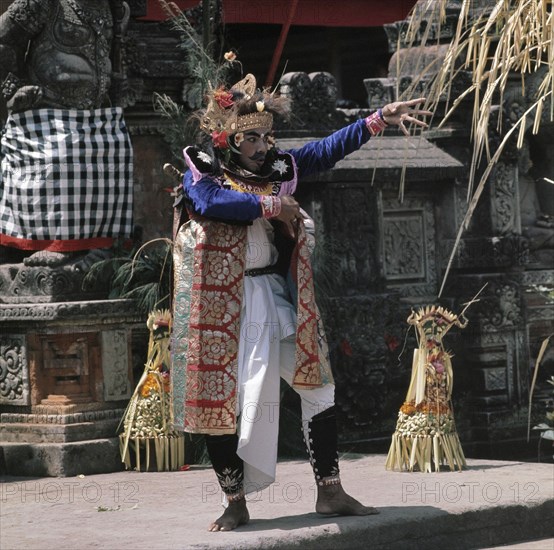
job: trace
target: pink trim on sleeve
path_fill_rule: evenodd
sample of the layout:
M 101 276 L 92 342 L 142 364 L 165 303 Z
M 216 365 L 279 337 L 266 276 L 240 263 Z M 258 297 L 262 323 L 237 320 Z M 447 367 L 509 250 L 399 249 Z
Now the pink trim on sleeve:
M 297 185 L 297 177 L 298 171 L 295 159 L 293 155 L 289 155 L 292 163 L 294 175 L 291 180 L 282 182 L 278 195 L 280 196 L 285 195 L 292 195 L 296 191 Z
M 193 181 L 193 185 L 197 183 L 206 174 L 202 174 L 195 165 L 192 161 L 190 157 L 187 152 L 187 148 L 183 149 L 183 153 L 185 160 L 186 163 L 192 174 Z

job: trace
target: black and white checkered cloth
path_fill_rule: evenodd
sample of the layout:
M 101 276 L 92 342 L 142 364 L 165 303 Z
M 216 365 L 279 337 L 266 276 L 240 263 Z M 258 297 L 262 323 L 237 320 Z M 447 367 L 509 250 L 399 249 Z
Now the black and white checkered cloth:
M 121 107 L 91 110 L 36 109 L 9 115 L 1 141 L 0 208 L 0 234 L 19 239 L 40 240 L 67 240 L 103 237 L 130 237 L 132 227 L 133 189 L 133 163 L 131 142 L 124 122 Z

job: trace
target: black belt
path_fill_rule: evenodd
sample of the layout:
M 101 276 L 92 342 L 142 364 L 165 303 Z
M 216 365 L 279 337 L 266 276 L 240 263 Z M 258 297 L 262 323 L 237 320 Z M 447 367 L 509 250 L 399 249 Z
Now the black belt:
M 247 276 L 253 277 L 268 274 L 275 274 L 279 273 L 275 266 L 266 266 L 268 267 L 249 269 L 245 270 L 244 275 Z

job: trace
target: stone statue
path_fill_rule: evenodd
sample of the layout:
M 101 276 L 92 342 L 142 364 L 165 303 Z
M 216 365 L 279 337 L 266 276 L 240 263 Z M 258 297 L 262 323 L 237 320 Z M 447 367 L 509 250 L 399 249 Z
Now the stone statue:
M 1 141 L 0 213 L 0 264 L 36 252 L 24 260 L 26 265 L 61 265 L 73 258 L 71 253 L 109 248 L 116 239 L 130 237 L 132 225 L 132 149 L 120 106 L 125 89 L 121 48 L 130 10 L 123 0 L 15 0 L 0 18 L 0 96 L 6 103 L 8 115 Z

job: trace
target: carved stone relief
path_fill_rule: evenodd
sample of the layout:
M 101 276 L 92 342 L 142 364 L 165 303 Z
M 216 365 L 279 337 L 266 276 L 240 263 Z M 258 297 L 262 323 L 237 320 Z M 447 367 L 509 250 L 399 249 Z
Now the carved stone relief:
M 495 392 L 500 390 L 505 392 L 507 388 L 506 369 L 502 367 L 503 368 L 490 368 L 480 370 L 483 379 L 482 381 L 484 391 L 491 391 Z
M 130 398 L 131 394 L 131 382 L 129 379 L 129 346 L 127 338 L 127 331 L 123 330 L 114 330 L 101 332 L 102 363 L 102 367 L 104 382 L 104 401 L 116 401 Z
M 528 394 L 530 369 L 528 324 L 530 311 L 524 293 L 524 289 L 517 274 L 512 277 L 500 272 L 487 274 L 459 275 L 452 284 L 460 303 L 468 300 L 486 285 L 479 297 L 479 302 L 472 304 L 466 314 L 469 320 L 469 325 L 461 334 L 463 345 L 462 353 L 467 365 L 466 371 L 475 406 L 475 417 L 481 425 L 486 426 L 494 418 L 488 412 L 509 414 L 513 407 L 520 407 L 526 404 Z M 460 289 L 465 289 L 462 296 Z
M 58 268 L 42 267 L 28 267 L 21 264 L 5 264 L 0 266 L 0 303 L 20 303 L 53 302 L 90 299 L 100 297 L 99 292 L 92 293 L 83 291 L 82 286 L 84 274 L 73 270 L 68 266 L 62 266 Z
M 389 287 L 397 288 L 403 296 L 411 296 L 432 295 L 436 293 L 437 276 L 436 271 L 435 222 L 433 214 L 433 203 L 431 199 L 423 197 L 406 197 L 402 203 L 395 199 L 389 198 L 382 198 L 382 252 L 384 260 L 384 274 Z
M 24 335 L 17 335 L 3 334 L 0 338 L 0 404 L 9 405 L 30 405 L 29 382 L 29 374 L 27 362 L 26 344 Z
M 488 280 L 489 283 L 476 308 L 480 317 L 482 330 L 488 332 L 508 328 L 521 326 L 522 320 L 522 306 L 519 285 L 504 278 L 500 279 Z
M 84 319 L 89 320 L 100 315 L 105 323 L 112 319 L 118 322 L 126 320 L 137 322 L 141 317 L 137 315 L 136 304 L 133 300 L 98 300 L 96 301 L 65 302 L 42 304 L 0 304 L 0 317 L 2 321 L 15 322 L 66 320 L 73 322 L 77 319 Z
M 400 339 L 392 336 L 394 329 L 398 326 L 399 318 L 398 294 L 380 294 L 369 297 L 362 296 L 331 299 L 326 320 L 334 375 L 337 386 L 336 402 L 340 417 L 347 418 L 352 429 L 359 426 L 377 425 L 388 418 L 382 413 L 390 406 L 390 399 L 396 403 L 400 398 L 391 388 L 390 382 L 398 373 L 398 369 L 391 370 L 388 365 L 389 353 L 396 352 Z
M 345 294 L 350 294 L 371 288 L 379 282 L 380 278 L 378 259 L 378 243 L 375 207 L 376 202 L 372 192 L 364 186 L 352 184 L 343 184 L 339 185 L 329 185 L 326 190 L 324 212 L 327 239 L 335 244 L 341 276 L 341 285 Z
M 493 222 L 493 230 L 495 235 L 506 235 L 514 232 L 521 233 L 521 225 L 519 215 L 519 202 L 517 177 L 517 165 L 498 162 L 495 168 L 492 180 L 491 191 L 492 198 L 491 203 L 491 215 Z
M 344 121 L 343 116 L 335 107 L 337 98 L 337 86 L 335 78 L 328 72 L 316 72 L 308 74 L 303 72 L 294 72 L 283 75 L 280 87 L 281 94 L 289 98 L 292 102 L 292 109 L 294 116 L 286 128 L 314 131 L 331 130 L 340 127 Z
M 508 332 L 493 332 L 483 333 L 476 339 L 471 337 L 468 346 L 472 359 L 468 362 L 475 370 L 474 384 L 473 388 L 475 392 L 474 402 L 485 407 L 501 405 L 508 406 L 514 393 L 514 373 L 515 363 L 517 359 L 515 335 L 514 331 Z
M 462 238 L 457 246 L 453 266 L 466 269 L 471 268 L 485 268 L 489 267 L 500 268 L 526 264 L 529 256 L 528 245 L 526 239 L 518 235 L 508 235 L 503 237 L 484 237 L 480 238 L 474 237 Z M 443 239 L 440 245 L 441 266 L 446 267 L 455 243 L 455 239 Z
M 68 398 L 89 401 L 93 400 L 91 388 L 94 377 L 94 365 L 90 363 L 91 355 L 91 349 L 94 345 L 95 335 L 90 333 L 44 334 L 39 335 L 41 344 L 42 360 L 40 367 L 42 378 L 42 394 L 49 397 L 60 395 Z
M 395 83 L 395 79 L 385 78 L 371 78 L 363 80 L 368 96 L 368 105 L 370 109 L 377 109 L 393 101 L 393 87 Z

